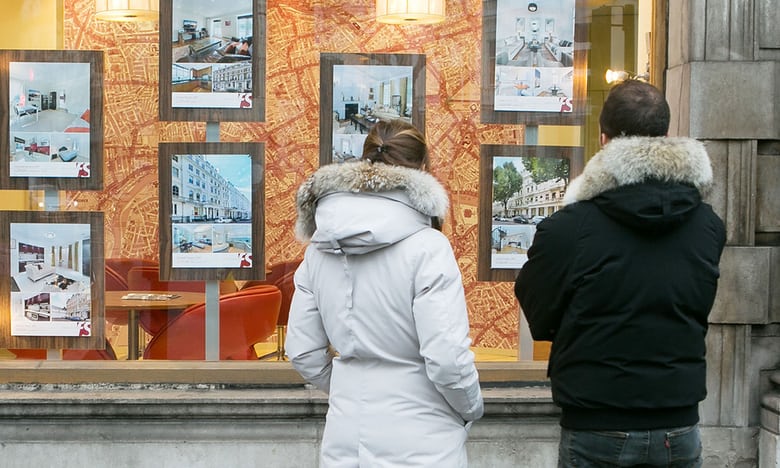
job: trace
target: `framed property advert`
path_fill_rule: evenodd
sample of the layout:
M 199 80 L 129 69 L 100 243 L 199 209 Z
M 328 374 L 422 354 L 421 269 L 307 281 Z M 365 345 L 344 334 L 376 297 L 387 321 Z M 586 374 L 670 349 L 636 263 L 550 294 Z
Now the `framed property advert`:
M 160 60 L 159 105 L 160 119 L 168 121 L 261 121 L 265 119 L 266 0 L 236 0 L 229 2 L 196 2 L 189 0 L 160 0 Z
M 530 125 L 551 124 L 580 125 L 586 111 L 586 59 L 587 37 L 583 0 L 553 0 L 545 2 L 518 2 L 511 0 L 483 0 L 483 20 L 481 118 L 483 123 L 518 124 L 524 123 Z
M 4 106 L 0 122 L 5 131 L 0 132 L 0 152 L 3 156 L 0 166 L 0 189 L 100 190 L 103 186 L 103 51 L 24 50 L 1 50 L 0 55 L 0 105 Z
M 231 279 L 240 280 L 261 279 L 265 278 L 264 253 L 264 146 L 260 143 L 213 143 L 163 143 L 159 144 L 160 230 L 160 273 L 163 280 L 218 280 Z
M 479 243 L 478 262 L 478 281 L 514 281 L 518 271 L 527 259 L 527 251 L 531 244 L 536 231 L 536 225 L 563 207 L 563 197 L 571 179 L 582 171 L 584 150 L 580 147 L 520 146 L 513 145 L 480 145 Z
M 344 161 L 361 157 L 363 144 L 369 129 L 380 120 L 404 119 L 424 133 L 425 127 L 425 56 L 416 54 L 346 54 L 324 53 L 320 55 L 320 95 L 321 99 L 320 116 L 320 165 Z
M 103 212 L 45 212 L 3 211 L 0 227 L 0 308 L 0 348 L 43 349 L 102 349 L 105 345 L 103 234 Z

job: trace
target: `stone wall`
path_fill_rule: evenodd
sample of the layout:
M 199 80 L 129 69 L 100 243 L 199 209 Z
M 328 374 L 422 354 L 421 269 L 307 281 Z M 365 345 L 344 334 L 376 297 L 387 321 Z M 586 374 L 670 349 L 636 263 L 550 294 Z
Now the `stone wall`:
M 67 468 L 98 467 L 124 468 L 153 466 L 163 468 L 263 467 L 274 468 L 316 468 L 327 403 L 324 394 L 304 388 L 230 388 L 207 385 L 146 385 L 124 386 L 114 384 L 69 386 L 3 385 L 3 398 L 0 402 L 0 465 L 6 468 L 49 467 Z M 558 410 L 552 403 L 548 386 L 518 386 L 509 388 L 484 388 L 486 411 L 484 417 L 472 426 L 467 446 L 471 468 L 556 468 L 559 431 Z M 704 426 L 702 432 L 705 468 L 755 467 L 756 429 Z
M 708 198 L 727 225 L 728 241 L 721 264 L 722 275 L 708 339 L 708 397 L 702 406 L 702 424 L 729 431 L 733 434 L 723 444 L 747 444 L 761 425 L 761 440 L 753 466 L 760 458 L 760 466 L 778 466 L 778 435 L 776 395 L 772 377 L 780 364 L 780 335 L 777 324 L 780 320 L 780 187 L 777 183 L 780 175 L 780 17 L 780 0 L 684 0 L 670 2 L 667 82 L 666 87 L 674 118 L 670 133 L 690 136 L 704 141 L 713 161 L 716 180 L 714 191 Z

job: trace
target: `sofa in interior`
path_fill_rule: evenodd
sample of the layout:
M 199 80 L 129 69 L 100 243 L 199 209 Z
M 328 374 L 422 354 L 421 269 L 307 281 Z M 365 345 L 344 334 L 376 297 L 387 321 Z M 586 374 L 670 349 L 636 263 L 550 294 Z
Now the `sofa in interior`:
M 26 273 L 28 278 L 33 281 L 37 281 L 50 275 L 55 273 L 55 269 L 53 266 L 47 265 L 41 262 L 39 263 L 28 263 L 25 265 Z

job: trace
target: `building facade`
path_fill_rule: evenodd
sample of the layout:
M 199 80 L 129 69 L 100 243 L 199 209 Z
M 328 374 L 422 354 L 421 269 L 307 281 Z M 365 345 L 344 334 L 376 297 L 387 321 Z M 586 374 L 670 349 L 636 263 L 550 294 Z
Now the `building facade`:
M 728 242 L 722 258 L 719 291 L 708 334 L 708 396 L 700 409 L 706 467 L 780 467 L 780 198 L 780 58 L 780 0 L 670 0 L 655 3 L 657 23 L 664 26 L 662 78 L 674 120 L 670 133 L 703 140 L 712 159 L 717 182 L 709 201 L 727 224 Z M 315 467 L 326 402 L 324 396 L 303 386 L 287 363 L 197 363 L 186 366 L 155 362 L 74 363 L 51 361 L 3 362 L 0 383 L 0 455 L 7 466 L 83 466 L 87 459 L 95 466 L 248 466 Z M 445 226 L 463 268 L 475 342 L 493 347 L 518 347 L 517 310 L 509 284 L 475 281 L 478 144 L 525 142 L 522 132 L 513 126 L 486 125 L 479 122 L 478 58 L 483 1 L 448 2 L 448 23 L 437 27 L 375 25 L 372 2 L 288 1 L 268 5 L 267 122 L 217 124 L 221 140 L 267 142 L 267 259 L 297 258 L 303 249 L 293 239 L 295 189 L 317 166 L 319 68 L 317 62 L 319 52 L 370 53 L 425 53 L 429 58 L 426 79 L 427 135 L 434 144 L 433 170 L 451 192 L 453 211 Z M 78 205 L 107 211 L 107 255 L 155 256 L 156 240 L 133 235 L 140 210 L 158 199 L 154 190 L 157 141 L 203 141 L 207 131 L 202 123 L 159 122 L 156 117 L 156 26 L 116 26 L 94 21 L 92 0 L 62 0 L 63 48 L 106 50 L 107 68 L 106 189 L 97 193 L 62 193 L 62 206 Z M 558 432 L 557 411 L 550 399 L 542 361 L 506 365 L 484 362 L 479 365 L 487 403 L 485 418 L 473 426 L 468 444 L 472 467 L 555 467 Z M 241 216 L 244 204 L 205 167 L 182 160 L 175 173 L 176 216 L 217 218 Z M 548 216 L 560 200 L 558 187 L 529 188 L 521 208 Z

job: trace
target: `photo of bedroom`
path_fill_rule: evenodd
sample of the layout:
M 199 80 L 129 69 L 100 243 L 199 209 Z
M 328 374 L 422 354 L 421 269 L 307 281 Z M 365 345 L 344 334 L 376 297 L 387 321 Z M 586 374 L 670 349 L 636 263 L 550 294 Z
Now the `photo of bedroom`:
M 173 0 L 172 21 L 172 107 L 225 108 L 246 108 L 252 105 L 253 9 L 252 0 L 239 0 L 235 2 L 216 4 L 209 0 Z
M 90 63 L 20 62 L 10 62 L 9 67 L 9 107 L 11 114 L 9 120 L 10 140 L 10 177 L 83 177 L 79 167 L 90 164 Z
M 11 334 L 15 336 L 81 336 L 85 328 L 89 329 L 91 315 L 91 291 L 90 224 L 26 223 L 10 223 L 11 242 L 10 269 L 12 273 L 11 312 Z
M 401 119 L 412 123 L 413 83 L 413 66 L 375 65 L 333 65 L 333 137 L 332 162 L 341 162 L 351 159 L 360 158 L 364 141 L 369 131 L 378 120 Z

